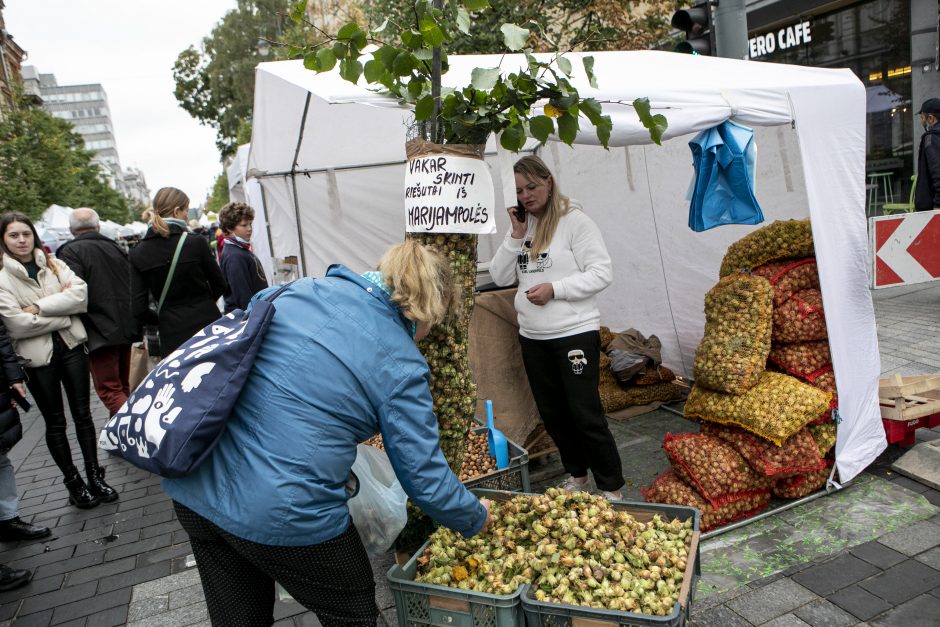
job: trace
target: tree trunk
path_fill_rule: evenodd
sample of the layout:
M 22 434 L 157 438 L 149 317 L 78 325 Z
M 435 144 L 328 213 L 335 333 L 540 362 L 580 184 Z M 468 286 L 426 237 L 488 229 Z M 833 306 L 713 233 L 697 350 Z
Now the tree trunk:
M 441 448 L 448 463 L 455 474 L 460 475 L 466 449 L 467 436 L 476 410 L 477 398 L 476 388 L 469 365 L 468 350 L 470 321 L 473 309 L 477 267 L 477 235 L 462 234 L 408 233 L 407 238 L 415 240 L 437 251 L 449 260 L 455 282 L 462 292 L 462 309 L 459 316 L 449 318 L 433 328 L 427 337 L 418 346 L 427 361 L 431 372 L 431 390 L 434 401 L 434 410 L 438 420 Z M 412 553 L 418 549 L 433 529 L 433 522 L 409 501 L 409 522 L 398 538 L 396 548 L 401 552 Z M 443 151 L 452 154 L 456 151 L 477 154 L 482 159 L 484 146 L 469 147 L 448 145 Z M 409 152 L 414 147 L 409 142 Z

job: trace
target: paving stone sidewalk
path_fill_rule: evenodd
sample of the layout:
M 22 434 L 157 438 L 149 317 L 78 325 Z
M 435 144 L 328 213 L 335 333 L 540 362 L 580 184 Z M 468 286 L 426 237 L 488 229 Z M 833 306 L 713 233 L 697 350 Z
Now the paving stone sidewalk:
M 69 506 L 61 477 L 45 447 L 42 421 L 34 409 L 23 418 L 25 437 L 9 454 L 16 470 L 22 519 L 51 526 L 55 534 L 45 541 L 0 544 L 0 563 L 33 570 L 33 579 L 26 588 L 0 593 L 0 626 L 57 625 L 99 627 L 114 625 L 155 626 L 209 625 L 188 539 L 176 520 L 170 501 L 161 491 L 158 478 L 101 453 L 109 483 L 121 492 L 119 501 L 83 511 Z M 937 515 L 871 541 L 813 562 L 805 563 L 730 591 L 694 601 L 693 622 L 697 626 L 806 625 L 900 625 L 907 627 L 940 626 L 940 519 Z M 874 291 L 884 374 L 920 374 L 940 371 L 940 285 Z M 640 421 L 613 425 L 629 479 L 627 497 L 639 501 L 639 488 L 658 472 L 642 454 L 659 447 L 654 433 Z M 868 470 L 902 490 L 912 490 L 940 507 L 940 492 L 891 472 L 890 463 L 904 451 L 893 446 Z M 393 601 L 384 579 L 392 556 L 373 560 L 378 602 L 388 625 L 397 625 Z M 279 601 L 275 613 L 278 627 L 320 625 L 314 616 L 292 601 Z M 547 483 L 559 471 L 548 463 L 532 470 Z M 108 413 L 93 395 L 93 414 L 101 427 Z M 940 429 L 918 431 L 918 440 L 940 438 Z M 80 451 L 73 440 L 73 457 L 81 467 Z M 666 417 L 658 429 L 675 426 Z

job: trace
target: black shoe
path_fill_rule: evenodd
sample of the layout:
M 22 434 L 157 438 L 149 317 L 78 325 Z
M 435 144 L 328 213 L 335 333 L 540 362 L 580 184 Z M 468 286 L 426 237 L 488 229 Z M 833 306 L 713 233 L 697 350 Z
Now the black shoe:
M 0 541 L 5 542 L 11 542 L 21 540 L 30 540 L 42 538 L 50 535 L 51 531 L 48 527 L 32 525 L 23 521 L 17 516 L 11 519 L 0 521 Z
M 0 565 L 0 591 L 5 591 L 21 587 L 29 582 L 31 575 L 30 570 L 18 569 L 13 569 L 4 565 Z
M 86 467 L 88 480 L 87 486 L 91 494 L 97 497 L 103 502 L 112 502 L 118 499 L 118 492 L 106 484 L 104 480 L 105 472 L 104 468 L 97 465 Z
M 69 492 L 69 504 L 73 505 L 80 509 L 89 509 L 97 506 L 100 502 L 99 498 L 92 494 L 77 470 L 71 474 L 66 476 L 64 483 Z

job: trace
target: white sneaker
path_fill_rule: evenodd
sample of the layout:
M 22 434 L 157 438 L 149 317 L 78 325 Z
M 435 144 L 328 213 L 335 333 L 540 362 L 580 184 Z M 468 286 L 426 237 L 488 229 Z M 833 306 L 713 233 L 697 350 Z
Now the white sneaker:
M 613 492 L 601 491 L 601 495 L 607 500 L 611 502 L 618 502 L 623 501 L 622 493 L 618 494 Z
M 557 488 L 572 492 L 589 491 L 589 485 L 590 481 L 586 476 L 582 482 L 572 476 L 568 476 L 564 481 L 558 484 Z

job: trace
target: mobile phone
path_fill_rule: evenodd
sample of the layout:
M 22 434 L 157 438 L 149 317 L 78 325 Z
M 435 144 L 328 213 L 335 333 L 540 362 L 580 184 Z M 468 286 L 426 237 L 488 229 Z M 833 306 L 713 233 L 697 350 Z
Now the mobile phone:
M 514 212 L 515 217 L 518 222 L 523 223 L 526 221 L 526 217 L 527 213 L 523 206 L 517 206 Z
M 23 397 L 18 394 L 15 390 L 10 390 L 14 400 L 21 409 L 25 412 L 29 412 L 31 408 L 31 404 Z

